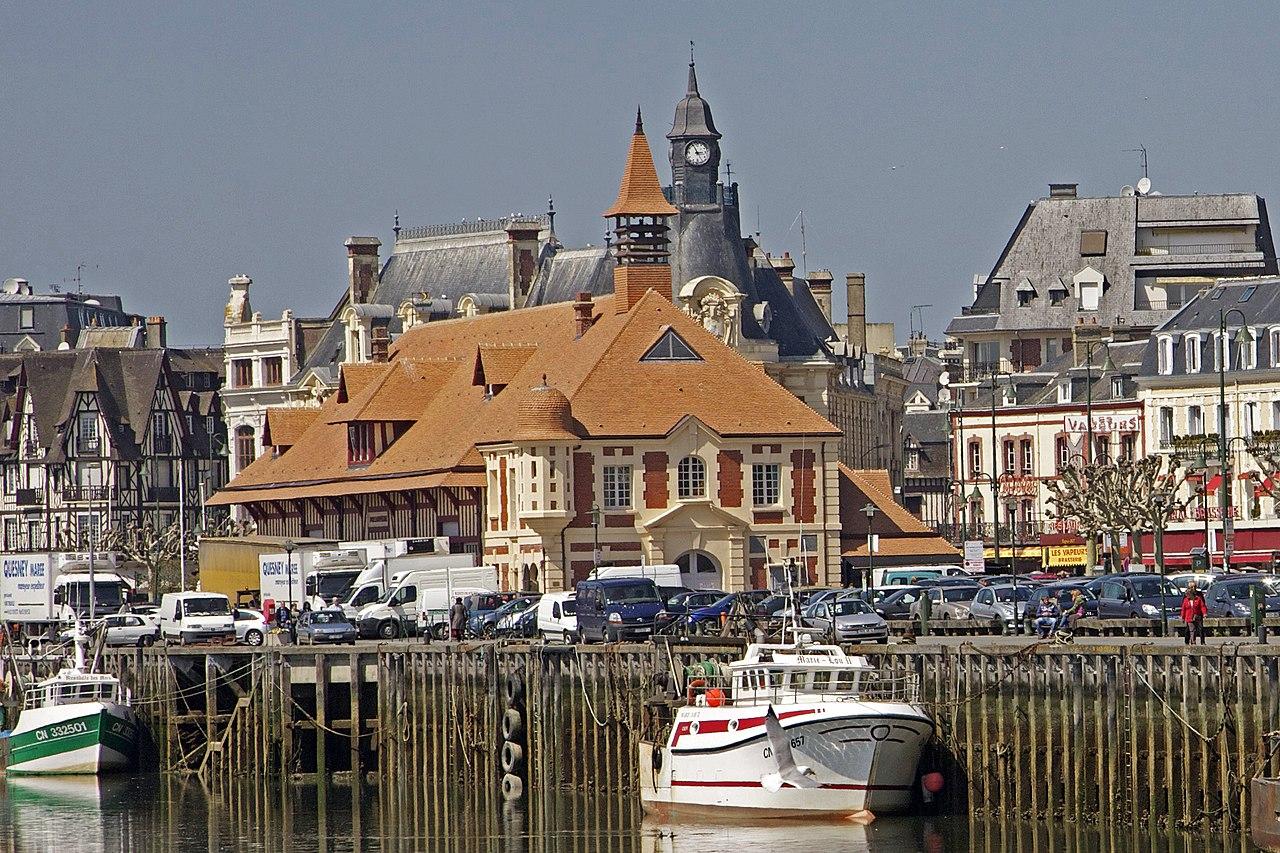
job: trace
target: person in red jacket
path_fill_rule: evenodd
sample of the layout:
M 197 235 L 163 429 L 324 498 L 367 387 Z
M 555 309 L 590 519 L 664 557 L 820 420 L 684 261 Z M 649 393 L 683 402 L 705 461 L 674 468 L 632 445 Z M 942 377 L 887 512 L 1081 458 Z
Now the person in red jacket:
M 1182 601 L 1180 617 L 1186 626 L 1185 644 L 1190 645 L 1195 643 L 1197 637 L 1199 644 L 1205 644 L 1203 620 L 1207 613 L 1207 608 L 1203 595 L 1198 589 L 1196 584 L 1193 580 L 1188 585 Z

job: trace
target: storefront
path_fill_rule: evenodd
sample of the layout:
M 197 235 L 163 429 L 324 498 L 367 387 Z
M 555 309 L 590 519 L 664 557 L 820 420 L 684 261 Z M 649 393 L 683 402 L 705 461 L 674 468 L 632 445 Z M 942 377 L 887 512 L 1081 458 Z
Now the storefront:
M 1243 527 L 1236 523 L 1230 563 L 1233 569 L 1254 568 L 1270 572 L 1280 556 L 1280 527 L 1274 526 Z M 1206 530 L 1200 529 L 1167 530 L 1163 536 L 1164 564 L 1167 569 L 1190 569 L 1196 555 L 1203 554 L 1206 548 Z M 1208 532 L 1208 549 L 1213 567 L 1221 567 L 1223 548 L 1223 530 L 1220 522 L 1213 522 Z M 1155 561 L 1153 537 L 1149 533 L 1142 536 L 1143 564 L 1154 569 Z

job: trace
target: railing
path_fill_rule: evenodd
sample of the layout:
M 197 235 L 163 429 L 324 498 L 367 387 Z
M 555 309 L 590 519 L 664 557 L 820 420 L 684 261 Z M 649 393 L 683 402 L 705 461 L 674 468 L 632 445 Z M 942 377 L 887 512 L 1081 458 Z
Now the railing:
M 749 706 L 773 704 L 793 704 L 818 701 L 825 702 L 860 701 L 915 703 L 919 702 L 920 680 L 912 674 L 892 674 L 887 671 L 872 672 L 841 670 L 834 667 L 825 671 L 820 664 L 814 664 L 812 669 L 782 671 L 762 668 L 759 675 L 743 674 L 735 690 L 732 677 L 724 675 L 697 675 L 685 685 L 686 697 L 691 696 L 695 704 L 707 704 L 707 695 L 716 689 L 724 706 Z M 791 678 L 804 679 L 797 686 L 788 682 Z
M 166 487 L 157 486 L 153 486 L 148 489 L 149 501 L 154 502 L 177 502 L 179 499 L 179 488 L 170 486 Z
M 512 225 L 524 225 L 541 229 L 549 226 L 549 219 L 545 214 L 536 216 L 517 215 L 498 219 L 480 219 L 470 222 L 439 224 L 401 228 L 396 240 L 419 239 L 433 237 L 480 233 L 505 230 Z
M 958 539 L 981 539 L 985 542 L 994 543 L 997 537 L 1002 546 L 1007 546 L 1012 542 L 1018 545 L 1038 545 L 1040 536 L 1047 533 L 1060 533 L 1064 532 L 1061 528 L 1062 522 L 1054 519 L 1037 519 L 1029 521 L 1019 521 L 1011 525 L 1006 522 L 997 524 L 982 522 L 951 526 L 951 530 L 958 534 Z
M 77 455 L 97 455 L 101 449 L 101 442 L 99 438 L 89 438 L 81 437 L 76 440 L 76 447 Z
M 64 486 L 61 491 L 63 502 L 88 502 L 105 500 L 108 492 L 107 488 L 103 486 Z
M 1252 242 L 1227 242 L 1223 243 L 1173 244 L 1162 246 L 1145 245 L 1137 247 L 1136 254 L 1140 256 L 1185 255 L 1201 255 L 1243 253 L 1250 253 L 1259 251 L 1256 244 Z
M 963 373 L 964 377 L 964 381 L 974 382 L 989 379 L 992 375 L 1001 370 L 1001 362 L 972 362 L 966 365 Z

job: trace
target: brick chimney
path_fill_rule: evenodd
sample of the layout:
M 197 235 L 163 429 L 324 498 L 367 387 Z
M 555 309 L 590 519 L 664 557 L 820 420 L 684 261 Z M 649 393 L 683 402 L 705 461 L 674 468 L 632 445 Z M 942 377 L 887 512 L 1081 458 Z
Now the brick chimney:
M 1049 186 L 1049 197 L 1054 198 L 1077 198 L 1078 192 L 1078 184 L 1074 183 L 1051 183 Z
M 832 289 L 833 275 L 829 270 L 819 269 L 811 272 L 808 279 L 808 284 L 810 292 L 819 306 L 825 318 L 830 322 L 832 318 Z
M 367 304 L 371 298 L 378 279 L 380 239 L 373 237 L 358 237 L 354 236 L 347 239 L 344 244 L 348 250 L 349 266 L 349 304 Z
M 382 363 L 388 362 L 389 336 L 389 329 L 385 322 L 380 323 L 375 322 L 371 329 L 370 347 L 371 362 Z
M 784 252 L 781 257 L 775 257 L 769 256 L 770 263 L 777 272 L 780 278 L 789 291 L 794 293 L 794 275 L 795 263 L 788 252 Z
M 847 319 L 846 338 L 848 343 L 860 352 L 864 351 L 866 346 L 866 321 L 865 298 L 866 277 L 864 273 L 847 273 L 846 278 L 847 310 Z
M 146 326 L 144 334 L 144 344 L 146 349 L 164 349 L 167 345 L 167 334 L 165 317 L 160 316 L 151 316 L 146 319 Z
M 64 324 L 60 331 L 60 343 L 58 347 L 59 350 L 65 350 L 71 348 L 71 342 L 70 340 L 72 329 L 69 324 Z
M 1079 318 L 1076 324 L 1072 329 L 1072 339 L 1074 362 L 1076 366 L 1083 366 L 1088 359 L 1088 349 L 1091 343 L 1100 343 L 1103 339 L 1106 330 L 1097 324 L 1096 318 L 1092 318 L 1088 321 L 1084 318 Z M 1095 348 L 1095 359 L 1099 351 Z
M 578 292 L 573 306 L 575 329 L 575 339 L 581 338 L 591 327 L 593 323 L 593 301 L 591 292 Z
M 538 240 L 540 225 L 538 221 L 518 218 L 508 221 L 506 229 L 510 251 L 509 270 L 509 293 L 511 308 L 517 308 L 523 306 L 534 279 L 537 268 Z

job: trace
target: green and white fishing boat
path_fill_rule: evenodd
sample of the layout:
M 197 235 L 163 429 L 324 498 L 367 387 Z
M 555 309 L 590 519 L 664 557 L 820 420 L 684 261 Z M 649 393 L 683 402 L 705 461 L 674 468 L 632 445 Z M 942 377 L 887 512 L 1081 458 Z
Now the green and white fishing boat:
M 133 762 L 136 746 L 137 719 L 133 711 L 122 698 L 118 680 L 113 676 L 85 669 L 83 635 L 77 635 L 74 665 L 62 669 L 27 692 L 23 709 L 9 739 L 8 774 L 93 774 L 126 768 Z

